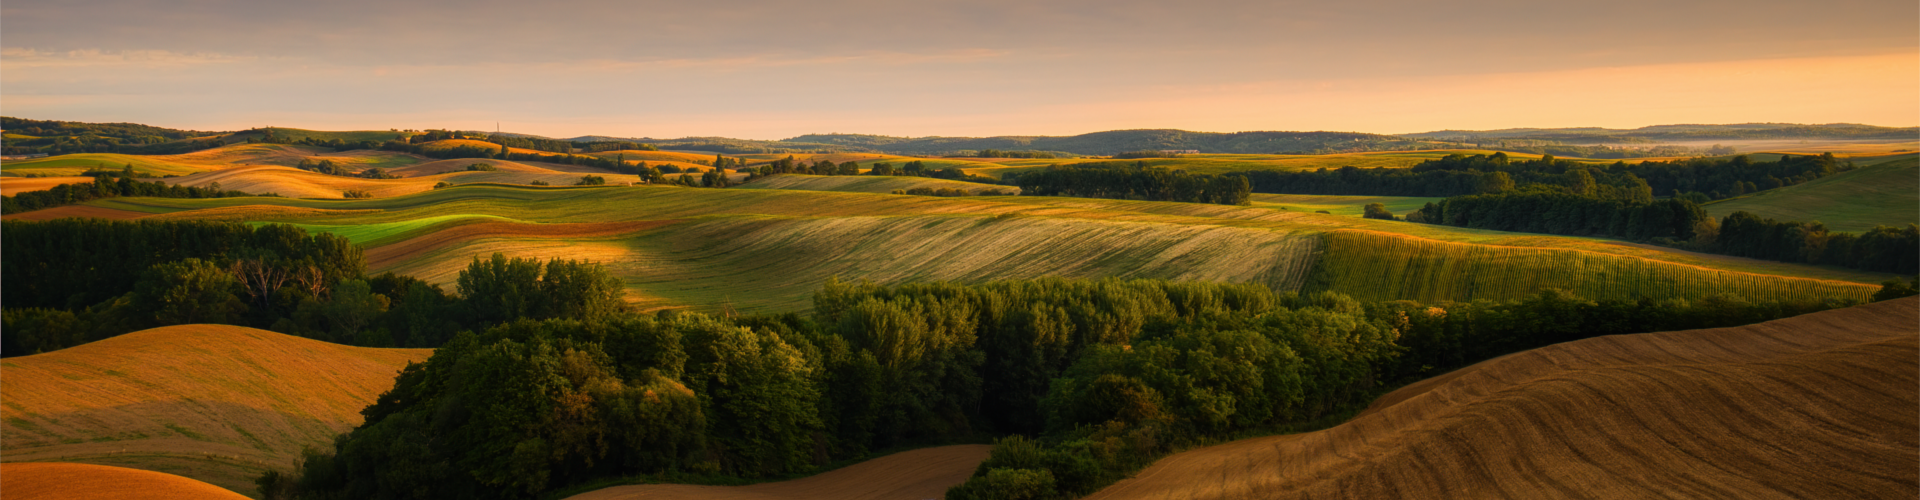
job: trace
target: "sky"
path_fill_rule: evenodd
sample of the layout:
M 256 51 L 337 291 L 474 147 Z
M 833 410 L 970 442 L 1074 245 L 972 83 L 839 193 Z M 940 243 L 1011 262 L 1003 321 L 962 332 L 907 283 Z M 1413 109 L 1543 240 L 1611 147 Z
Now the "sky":
M 1201 131 L 1320 130 L 1401 133 L 1454 129 L 1770 122 L 1920 126 L 1920 3 L 1909 0 L 1612 0 L 1600 3 L 1547 0 L 1146 1 L 1114 0 L 519 1 L 9 0 L 0 5 L 0 114 L 22 118 L 135 123 L 198 130 L 234 130 L 263 126 L 332 130 L 426 129 L 501 130 L 550 136 L 786 138 L 809 133 L 859 133 L 901 136 L 1069 135 L 1113 129 L 1172 128 Z

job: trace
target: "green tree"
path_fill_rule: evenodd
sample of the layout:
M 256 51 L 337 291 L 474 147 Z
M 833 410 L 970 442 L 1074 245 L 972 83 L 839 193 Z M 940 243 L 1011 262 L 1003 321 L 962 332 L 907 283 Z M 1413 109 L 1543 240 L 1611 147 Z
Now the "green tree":
M 1372 219 L 1395 220 L 1394 214 L 1387 210 L 1382 203 L 1371 203 L 1364 206 L 1364 218 Z
M 204 323 L 232 324 L 242 321 L 248 306 L 234 293 L 239 288 L 232 275 L 214 263 L 194 258 L 154 265 L 143 273 L 130 295 L 130 312 L 137 320 L 157 326 Z

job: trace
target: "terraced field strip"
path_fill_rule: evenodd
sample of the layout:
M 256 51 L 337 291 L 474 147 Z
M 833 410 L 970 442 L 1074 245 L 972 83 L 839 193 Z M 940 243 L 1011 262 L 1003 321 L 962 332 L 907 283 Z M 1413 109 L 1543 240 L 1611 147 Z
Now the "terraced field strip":
M 152 215 L 148 213 L 84 205 L 69 205 L 25 212 L 5 214 L 3 217 L 8 220 L 48 220 L 73 217 L 88 218 L 98 218 L 118 220 L 128 220 L 141 218 Z
M 1332 195 L 1290 195 L 1257 193 L 1251 196 L 1253 206 L 1294 211 L 1304 211 L 1311 212 L 1324 210 L 1334 215 L 1358 216 L 1363 214 L 1365 205 L 1372 203 L 1380 203 L 1390 212 L 1403 217 L 1408 213 L 1419 209 L 1428 203 L 1436 203 L 1445 198 L 1435 197 L 1340 196 Z
M 492 253 L 474 253 L 463 259 L 453 259 L 437 251 L 484 239 L 528 239 L 551 240 L 562 243 L 574 243 L 586 239 L 598 239 L 629 234 L 673 223 L 675 221 L 646 221 L 591 223 L 533 223 L 488 221 L 476 215 L 451 220 L 472 222 L 447 226 L 429 226 L 433 231 L 419 231 L 407 239 L 380 237 L 392 243 L 371 248 L 365 253 L 370 273 L 394 269 L 413 271 L 420 268 L 403 265 L 409 262 L 420 261 L 426 255 L 441 255 L 431 273 L 418 277 L 440 284 L 451 284 L 456 270 L 464 268 L 473 257 L 486 257 Z M 587 259 L 612 265 L 620 262 L 610 262 L 605 253 L 587 252 L 581 255 L 564 257 L 572 259 Z M 390 233 L 403 235 L 414 231 L 408 229 Z M 507 251 L 515 257 L 535 257 Z M 563 257 L 558 254 L 546 258 Z
M 424 361 L 432 350 L 356 348 L 241 327 L 217 325 L 185 325 L 139 331 L 54 352 L 0 360 L 0 401 L 4 401 L 5 432 L 0 434 L 0 460 L 77 462 L 159 469 L 240 491 L 252 491 L 251 479 L 268 467 L 288 467 L 303 447 L 325 445 L 335 435 L 361 423 L 360 411 L 391 386 L 394 376 L 406 363 Z
M 1565 250 L 1454 243 L 1370 231 L 1336 231 L 1325 234 L 1327 246 L 1309 287 L 1331 289 L 1365 300 L 1467 301 L 1477 299 L 1514 300 L 1547 288 L 1561 288 L 1591 299 L 1682 298 L 1697 299 L 1728 292 L 1752 300 L 1784 300 L 1817 301 L 1836 296 L 1864 300 L 1879 289 L 1874 285 L 1746 273 L 1660 261 Z
M 0 195 L 7 196 L 12 196 L 20 193 L 46 190 L 62 184 L 92 184 L 95 178 L 82 176 L 52 177 L 44 177 L 32 178 L 7 176 L 9 177 L 0 177 Z
M 129 165 L 133 166 L 135 172 L 154 176 L 185 175 L 210 170 L 217 167 L 175 161 L 170 157 L 132 155 L 105 153 L 80 153 L 25 160 L 9 160 L 0 165 L 0 173 L 15 176 L 31 174 L 45 176 L 78 176 L 88 170 L 99 169 L 118 171 Z
M 1602 337 L 1546 347 L 1488 361 L 1385 396 L 1369 412 L 1331 430 L 1252 439 L 1178 453 L 1088 498 L 1105 499 L 1512 498 L 1915 498 L 1920 488 L 1920 300 L 1908 298 L 1741 327 Z
M 864 500 L 929 499 L 942 497 L 946 490 L 965 481 L 979 463 L 987 458 L 991 447 L 986 445 L 956 445 L 913 450 L 889 455 L 802 479 L 745 486 L 709 486 L 670 484 L 635 485 L 612 487 L 572 496 L 568 500 L 784 500 L 815 499 Z

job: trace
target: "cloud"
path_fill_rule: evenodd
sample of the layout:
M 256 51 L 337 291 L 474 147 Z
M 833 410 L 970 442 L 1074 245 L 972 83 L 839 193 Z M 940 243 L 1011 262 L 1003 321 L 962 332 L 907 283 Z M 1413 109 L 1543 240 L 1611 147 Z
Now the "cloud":
M 130 68 L 173 68 L 219 64 L 250 63 L 260 58 L 207 53 L 178 53 L 162 50 L 117 50 L 83 49 L 60 51 L 45 51 L 28 48 L 9 48 L 0 49 L 0 68 L 11 70 L 23 70 L 41 68 L 109 67 Z

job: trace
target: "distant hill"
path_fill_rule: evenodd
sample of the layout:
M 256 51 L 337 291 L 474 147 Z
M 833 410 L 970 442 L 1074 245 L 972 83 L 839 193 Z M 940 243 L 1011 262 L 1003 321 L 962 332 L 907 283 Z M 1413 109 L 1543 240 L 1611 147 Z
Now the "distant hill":
M 1865 232 L 1878 224 L 1899 227 L 1920 222 L 1920 213 L 1916 213 L 1916 207 L 1920 207 L 1920 160 L 1909 155 L 1905 160 L 1882 163 L 1796 185 L 1779 188 L 1711 203 L 1704 206 L 1713 216 L 1722 217 L 1737 211 L 1745 211 L 1775 220 L 1820 221 L 1833 231 Z
M 1285 132 L 1267 131 L 1224 133 L 1200 132 L 1169 129 L 1143 129 L 1106 131 L 1063 137 L 1046 136 L 952 137 L 905 138 L 874 135 L 843 134 L 805 135 L 787 139 L 781 142 L 832 144 L 902 154 L 934 154 L 989 149 L 1019 151 L 1031 150 L 1064 152 L 1087 155 L 1109 155 L 1142 150 L 1196 150 L 1205 153 L 1321 153 L 1421 149 L 1439 147 L 1426 141 L 1386 135 L 1352 132 Z
M 1406 138 L 1443 140 L 1508 139 L 1550 140 L 1572 143 L 1689 141 L 1712 140 L 1807 138 L 1844 139 L 1920 139 L 1920 127 L 1897 128 L 1845 123 L 1825 124 L 1748 123 L 1719 125 L 1699 124 L 1658 125 L 1631 129 L 1613 129 L 1594 127 L 1560 128 L 1521 128 L 1490 130 L 1447 130 L 1397 135 Z

